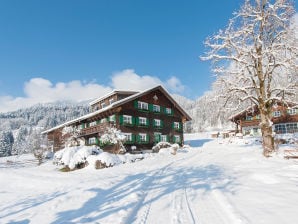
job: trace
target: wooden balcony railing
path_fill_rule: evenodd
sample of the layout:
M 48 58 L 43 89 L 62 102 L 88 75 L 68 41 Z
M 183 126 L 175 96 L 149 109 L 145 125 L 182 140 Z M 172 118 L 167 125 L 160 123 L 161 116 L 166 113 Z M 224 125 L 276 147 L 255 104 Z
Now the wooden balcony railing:
M 82 136 L 95 134 L 96 133 L 102 133 L 100 134 L 104 133 L 107 127 L 110 127 L 110 123 L 108 122 L 104 122 L 106 123 L 102 123 L 91 127 L 89 127 L 82 129 L 81 130 L 79 134 L 80 138 Z

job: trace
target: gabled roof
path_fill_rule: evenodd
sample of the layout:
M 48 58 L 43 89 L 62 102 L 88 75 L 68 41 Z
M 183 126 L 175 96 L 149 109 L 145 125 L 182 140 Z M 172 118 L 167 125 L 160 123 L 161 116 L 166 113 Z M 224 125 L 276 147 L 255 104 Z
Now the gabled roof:
M 57 126 L 42 132 L 42 134 L 45 134 L 57 129 L 67 126 L 86 119 L 94 116 L 101 113 L 113 108 L 120 106 L 126 103 L 134 100 L 152 91 L 159 90 L 167 97 L 178 111 L 185 117 L 187 121 L 191 121 L 191 118 L 184 110 L 174 99 L 165 88 L 160 85 L 157 86 L 141 92 L 138 92 L 121 100 L 115 102 L 101 109 L 90 113 L 75 119 L 69 121 Z

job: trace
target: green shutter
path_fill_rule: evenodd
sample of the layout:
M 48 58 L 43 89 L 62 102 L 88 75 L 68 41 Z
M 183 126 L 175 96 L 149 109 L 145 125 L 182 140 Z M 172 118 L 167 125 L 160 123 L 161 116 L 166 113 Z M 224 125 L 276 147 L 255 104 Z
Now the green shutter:
M 148 105 L 149 111 L 153 112 L 153 104 L 150 104 Z
M 134 117 L 132 115 L 132 126 L 135 125 L 136 122 Z
M 171 110 L 171 114 L 169 115 L 173 115 L 174 113 L 174 111 L 172 107 Z
M 119 121 L 120 125 L 123 125 L 123 115 L 120 115 L 119 117 Z
M 135 143 L 135 139 L 136 137 L 133 133 L 131 137 L 132 138 L 131 143 Z
M 85 124 L 83 122 L 81 125 L 82 130 L 83 129 L 85 128 Z
M 135 124 L 138 125 L 139 125 L 139 117 L 136 117 L 135 120 Z
M 134 102 L 134 108 L 138 109 L 138 101 L 136 99 Z
M 99 141 L 97 136 L 96 139 L 96 145 L 99 145 Z
M 172 122 L 172 129 L 174 129 L 174 122 Z
M 149 126 L 149 118 L 146 118 L 146 126 Z
M 157 134 L 154 134 L 154 141 L 155 143 L 159 142 L 159 136 L 161 135 Z
M 166 135 L 166 141 L 169 142 L 169 137 L 170 136 Z
M 161 123 L 159 124 L 161 124 L 161 128 L 163 128 L 164 123 L 161 119 Z
M 150 142 L 150 138 L 149 134 L 146 134 L 146 143 L 149 143 Z

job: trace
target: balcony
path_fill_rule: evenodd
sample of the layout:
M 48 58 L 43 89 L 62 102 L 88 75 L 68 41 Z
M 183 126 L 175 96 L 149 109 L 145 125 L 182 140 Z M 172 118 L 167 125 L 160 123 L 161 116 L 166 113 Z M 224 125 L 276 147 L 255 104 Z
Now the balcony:
M 86 136 L 86 135 L 90 135 L 98 133 L 104 133 L 107 128 L 110 127 L 111 123 L 109 122 L 104 122 L 106 123 L 102 123 L 91 127 L 89 127 L 82 129 L 81 130 L 79 134 L 79 137 Z

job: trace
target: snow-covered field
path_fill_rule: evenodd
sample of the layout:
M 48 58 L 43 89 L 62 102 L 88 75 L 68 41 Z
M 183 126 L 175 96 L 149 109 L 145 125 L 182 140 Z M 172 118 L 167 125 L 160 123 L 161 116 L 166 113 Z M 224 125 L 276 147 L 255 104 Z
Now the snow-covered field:
M 297 219 L 298 203 L 298 160 L 285 160 L 282 153 L 276 154 L 271 158 L 267 159 L 262 156 L 260 145 L 255 144 L 255 139 L 233 140 L 232 142 L 208 139 L 206 135 L 188 135 L 185 140 L 193 147 L 179 150 L 176 155 L 162 153 L 148 156 L 143 160 L 100 170 L 89 167 L 71 172 L 60 172 L 50 161 L 38 167 L 29 155 L 18 158 L 0 158 L 0 223 L 106 223 L 110 224 L 125 223 L 181 223 L 218 224 L 248 223 L 257 224 L 261 223 L 292 224 L 298 223 Z

